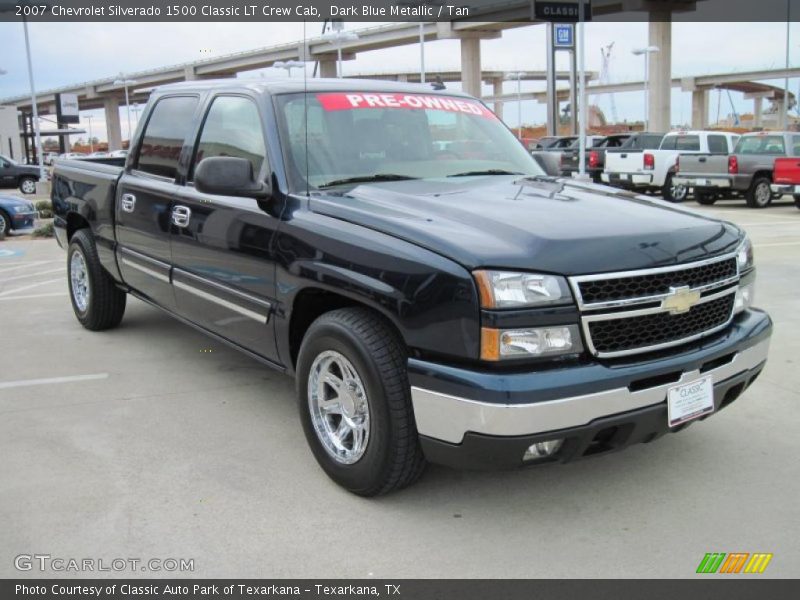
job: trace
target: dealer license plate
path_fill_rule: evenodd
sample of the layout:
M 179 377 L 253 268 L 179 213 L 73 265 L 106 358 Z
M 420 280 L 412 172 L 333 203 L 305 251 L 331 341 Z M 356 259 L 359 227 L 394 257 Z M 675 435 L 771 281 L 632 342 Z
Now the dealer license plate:
M 713 379 L 711 375 L 690 382 L 672 387 L 668 389 L 668 421 L 669 427 L 675 427 L 713 412 L 714 408 Z
M 629 175 L 627 174 L 620 174 L 619 176 L 620 180 L 629 180 Z
M 703 186 L 708 185 L 708 180 L 706 179 L 704 179 L 700 178 L 702 179 L 698 179 L 695 181 L 695 185 L 699 186 Z

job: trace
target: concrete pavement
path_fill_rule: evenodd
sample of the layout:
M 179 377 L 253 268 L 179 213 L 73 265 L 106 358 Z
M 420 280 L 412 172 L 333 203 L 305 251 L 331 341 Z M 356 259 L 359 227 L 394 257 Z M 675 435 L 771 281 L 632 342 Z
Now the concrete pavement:
M 297 419 L 293 382 L 132 298 L 120 328 L 97 334 L 82 329 L 71 312 L 64 273 L 65 255 L 53 241 L 0 241 L 0 577 L 76 576 L 72 573 L 16 571 L 13 562 L 16 555 L 40 553 L 63 558 L 194 559 L 194 571 L 179 574 L 204 577 L 692 577 L 705 552 L 769 552 L 775 555 L 763 577 L 800 577 L 800 549 L 795 530 L 800 518 L 800 436 L 796 433 L 800 415 L 800 213 L 790 201 L 759 212 L 735 202 L 698 210 L 741 223 L 754 239 L 759 275 L 757 303 L 771 312 L 776 324 L 770 361 L 762 377 L 742 398 L 714 418 L 651 444 L 564 466 L 548 466 L 520 472 L 472 473 L 431 467 L 417 486 L 384 498 L 365 500 L 349 494 L 330 482 L 311 457 Z M 169 576 L 174 573 L 122 571 L 119 575 Z

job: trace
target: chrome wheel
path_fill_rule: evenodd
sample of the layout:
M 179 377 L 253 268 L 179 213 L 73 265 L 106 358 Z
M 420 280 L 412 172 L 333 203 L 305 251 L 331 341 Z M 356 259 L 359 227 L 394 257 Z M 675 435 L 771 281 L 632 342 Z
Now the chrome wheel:
M 676 201 L 682 201 L 686 198 L 688 190 L 686 186 L 682 185 L 678 185 L 672 184 L 670 188 L 670 194 L 672 198 Z
M 30 179 L 26 179 L 21 182 L 20 187 L 22 192 L 26 194 L 31 194 L 35 193 L 36 189 L 36 185 L 34 180 Z
M 75 251 L 72 255 L 70 261 L 70 277 L 72 298 L 76 306 L 80 312 L 85 312 L 88 306 L 90 293 L 86 263 L 83 254 L 79 251 Z
M 327 453 L 339 463 L 347 465 L 354 464 L 363 457 L 369 441 L 370 425 L 369 405 L 364 385 L 353 364 L 337 351 L 324 351 L 316 357 L 310 369 L 308 379 L 308 405 L 315 432 Z
M 760 206 L 765 206 L 770 203 L 771 199 L 771 190 L 769 185 L 765 183 L 761 183 L 756 187 L 755 194 L 756 203 Z
M 5 219 L 2 213 L 0 213 L 0 239 L 4 236 L 6 232 L 6 228 L 7 224 Z

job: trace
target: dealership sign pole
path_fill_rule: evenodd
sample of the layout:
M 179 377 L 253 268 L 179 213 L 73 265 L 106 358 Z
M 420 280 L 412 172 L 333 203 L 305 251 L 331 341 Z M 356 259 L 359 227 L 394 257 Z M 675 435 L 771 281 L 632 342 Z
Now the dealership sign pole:
M 39 122 L 37 102 L 34 80 L 28 29 L 27 19 L 23 17 L 24 36 L 26 49 L 27 64 L 31 94 L 32 106 L 33 125 L 35 134 L 35 149 L 39 171 L 40 181 L 45 182 L 46 176 L 43 161 L 43 157 Z

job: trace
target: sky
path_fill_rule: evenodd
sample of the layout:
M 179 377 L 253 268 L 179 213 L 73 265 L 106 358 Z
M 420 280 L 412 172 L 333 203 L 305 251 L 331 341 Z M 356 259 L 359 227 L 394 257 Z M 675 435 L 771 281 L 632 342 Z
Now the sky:
M 304 23 L 29 23 L 36 88 L 42 90 L 127 73 L 300 40 L 303 34 Z M 672 75 L 676 77 L 784 67 L 785 62 L 787 23 L 673 23 Z M 641 81 L 644 76 L 644 59 L 633 55 L 631 50 L 648 45 L 647 23 L 586 23 L 586 69 L 597 72 L 601 71 L 601 47 L 614 43 L 610 72 L 610 82 Z M 482 41 L 482 68 L 505 70 L 545 70 L 545 27 L 537 25 L 503 31 L 502 38 Z M 0 77 L 0 98 L 29 93 L 22 23 L 0 23 L 0 68 L 8 73 Z M 344 62 L 344 75 L 420 68 L 418 44 L 358 54 L 357 59 Z M 458 40 L 444 40 L 426 43 L 426 70 L 460 69 L 460 53 Z M 644 118 L 644 92 L 634 92 L 614 95 L 620 120 L 636 121 Z M 717 92 L 711 92 L 710 117 L 715 122 L 718 110 L 724 118 L 731 112 L 731 99 L 738 113 L 752 112 L 752 103 L 736 93 L 718 98 Z M 691 118 L 691 94 L 673 90 L 672 123 L 688 123 Z M 545 122 L 545 104 L 523 102 L 523 123 L 538 124 Z M 83 111 L 81 126 L 88 129 L 88 115 L 92 116 L 93 134 L 105 140 L 104 111 Z M 790 30 L 790 64 L 795 65 L 800 57 L 800 31 L 796 22 Z M 261 72 L 242 73 L 240 77 L 286 78 L 283 70 L 266 69 Z M 512 128 L 518 124 L 516 102 L 508 102 L 505 109 L 505 120 Z M 322 26 L 318 21 L 306 24 L 308 38 L 318 36 Z M 543 83 L 523 81 L 523 91 L 543 91 Z M 610 115 L 609 96 L 591 99 Z M 344 27 L 355 30 L 376 24 L 347 23 Z M 559 68 L 567 69 L 567 53 L 560 53 Z M 127 118 L 122 110 L 123 137 L 127 139 Z M 800 80 L 792 80 L 789 89 L 799 93 Z M 516 92 L 516 82 L 506 83 L 506 93 Z M 783 80 L 765 83 L 783 85 Z M 484 95 L 492 91 L 484 86 Z

